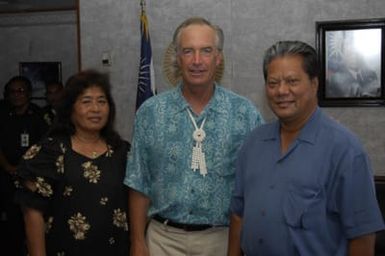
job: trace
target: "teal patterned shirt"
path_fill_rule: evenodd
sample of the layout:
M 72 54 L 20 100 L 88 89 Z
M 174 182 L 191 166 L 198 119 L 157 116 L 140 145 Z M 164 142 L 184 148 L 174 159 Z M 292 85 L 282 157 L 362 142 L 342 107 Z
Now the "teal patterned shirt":
M 178 87 L 148 99 L 137 112 L 136 116 L 132 149 L 129 155 L 124 183 L 129 187 L 146 195 L 151 201 L 149 215 L 158 214 L 176 222 L 192 224 L 202 224 L 229 225 L 229 205 L 235 177 L 235 160 L 239 149 L 246 135 L 254 128 L 263 123 L 263 118 L 252 103 L 248 100 L 216 84 L 214 95 L 199 116 L 193 114 L 196 122 L 199 127 L 205 117 L 204 129 L 206 136 L 202 144 L 206 159 L 207 175 L 203 177 L 198 170 L 194 172 L 191 168 L 192 149 L 195 144 L 192 135 L 195 129 L 187 111 L 190 107 L 182 95 L 181 84 Z

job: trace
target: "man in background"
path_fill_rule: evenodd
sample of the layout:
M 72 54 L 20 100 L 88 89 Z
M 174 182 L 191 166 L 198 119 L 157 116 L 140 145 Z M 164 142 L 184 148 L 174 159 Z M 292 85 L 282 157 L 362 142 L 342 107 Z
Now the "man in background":
M 51 126 L 56 116 L 56 109 L 60 101 L 62 95 L 63 89 L 64 88 L 62 83 L 60 82 L 48 82 L 45 87 L 46 91 L 45 93 L 47 104 L 43 109 L 42 112 L 43 118 L 45 122 L 46 122 L 48 126 Z
M 25 246 L 24 241 L 24 228 L 22 216 L 19 206 L 13 202 L 16 187 L 13 178 L 19 161 L 26 150 L 43 136 L 47 129 L 47 127 L 41 116 L 40 108 L 36 105 L 30 102 L 32 87 L 31 83 L 26 77 L 20 76 L 15 76 L 9 80 L 4 89 L 4 96 L 7 106 L 0 117 L 0 195 L 2 199 L 1 226 L 0 232 L 1 236 L 1 250 L 8 253 L 4 255 L 16 255 L 14 256 L 24 255 Z

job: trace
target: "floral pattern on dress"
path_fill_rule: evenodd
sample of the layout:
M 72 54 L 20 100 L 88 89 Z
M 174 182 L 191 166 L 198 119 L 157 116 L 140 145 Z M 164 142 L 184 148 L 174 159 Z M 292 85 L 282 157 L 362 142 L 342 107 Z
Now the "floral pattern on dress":
M 108 157 L 112 157 L 113 152 L 114 152 L 111 146 L 109 145 L 107 145 L 107 149 L 108 148 L 106 153 L 105 156 Z
M 71 149 L 71 137 L 44 138 L 40 144 L 41 148 L 37 155 L 30 159 L 22 159 L 16 177 L 23 189 L 17 190 L 18 196 L 18 203 L 28 205 L 36 209 L 41 210 L 45 217 L 44 230 L 47 244 L 46 253 L 53 256 L 78 255 L 80 250 L 88 255 L 118 255 L 128 255 L 129 243 L 128 229 L 118 228 L 113 222 L 114 209 L 120 209 L 125 212 L 128 218 L 127 208 L 128 192 L 122 182 L 124 175 L 126 158 L 129 145 L 123 144 L 116 147 L 108 147 L 103 155 L 94 160 Z M 120 223 L 120 219 L 126 217 L 117 211 L 115 223 Z M 30 181 L 35 189 L 31 190 Z M 62 168 L 64 163 L 64 173 Z
M 60 173 L 64 173 L 64 155 L 60 155 L 60 157 L 59 155 L 55 163 L 55 164 L 57 168 L 57 172 Z
M 100 204 L 102 205 L 106 205 L 108 202 L 108 198 L 106 197 L 102 197 L 100 200 Z
M 45 113 L 43 117 L 45 121 L 47 124 L 47 125 L 51 126 L 53 122 L 49 114 L 47 113 Z
M 53 193 L 51 185 L 46 182 L 44 178 L 40 177 L 37 177 L 36 180 L 35 184 L 36 186 L 37 192 L 43 196 L 44 197 L 51 197 Z
M 68 220 L 69 227 L 70 229 L 73 233 L 74 238 L 77 240 L 83 240 L 86 238 L 86 234 L 89 229 L 90 229 L 90 225 L 87 221 L 85 215 L 84 217 L 81 213 L 77 213 Z
M 34 158 L 39 152 L 41 148 L 42 147 L 38 145 L 34 145 L 30 147 L 23 156 L 23 159 L 28 160 Z
M 128 227 L 126 213 L 119 208 L 118 209 L 114 209 L 113 218 L 113 224 L 119 228 L 123 228 L 124 230 L 128 230 Z
M 16 180 L 12 183 L 14 183 L 15 188 L 22 188 L 22 187 L 19 181 L 17 180 Z
M 101 172 L 96 165 L 95 165 L 90 161 L 88 161 L 82 164 L 83 170 L 84 171 L 83 176 L 91 183 L 98 183 L 99 180 L 101 175 Z
M 62 143 L 60 143 L 60 148 L 62 153 L 64 154 L 66 152 L 66 148 L 64 144 Z
M 65 186 L 64 190 L 63 195 L 64 196 L 68 197 L 71 196 L 73 189 L 71 186 Z
M 46 233 L 48 234 L 52 227 L 53 222 L 53 218 L 54 217 L 50 216 L 45 223 L 45 233 Z

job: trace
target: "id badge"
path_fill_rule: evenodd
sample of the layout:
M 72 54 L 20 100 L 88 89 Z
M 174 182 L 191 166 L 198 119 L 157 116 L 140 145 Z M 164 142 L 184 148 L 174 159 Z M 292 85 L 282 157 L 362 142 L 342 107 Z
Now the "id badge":
M 20 139 L 21 143 L 21 147 L 29 147 L 29 134 L 24 132 L 24 133 L 21 134 L 21 138 Z

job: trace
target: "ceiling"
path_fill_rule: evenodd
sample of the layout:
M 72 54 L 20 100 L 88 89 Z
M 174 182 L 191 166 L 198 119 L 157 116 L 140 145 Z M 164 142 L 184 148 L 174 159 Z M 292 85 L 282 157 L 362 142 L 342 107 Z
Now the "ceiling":
M 73 9 L 77 9 L 77 0 L 0 0 L 0 13 L 12 13 L 19 12 L 40 11 L 60 10 Z

